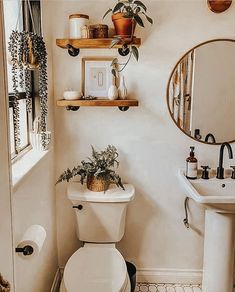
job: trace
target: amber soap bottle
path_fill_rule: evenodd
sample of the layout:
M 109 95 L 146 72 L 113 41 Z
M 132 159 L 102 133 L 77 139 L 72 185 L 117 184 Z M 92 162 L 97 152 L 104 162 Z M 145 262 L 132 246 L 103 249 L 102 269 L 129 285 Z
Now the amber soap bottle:
M 192 146 L 190 148 L 190 155 L 186 160 L 186 177 L 189 179 L 197 179 L 197 157 L 196 159 L 194 151 L 195 147 Z

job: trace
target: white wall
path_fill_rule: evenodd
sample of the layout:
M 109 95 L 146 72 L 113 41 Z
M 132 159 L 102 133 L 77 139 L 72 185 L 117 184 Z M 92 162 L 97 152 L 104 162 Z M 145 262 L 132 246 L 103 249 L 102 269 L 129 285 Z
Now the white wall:
M 30 225 L 37 224 L 41 225 L 45 228 L 47 235 L 44 245 L 39 256 L 35 256 L 30 259 L 22 257 L 15 253 L 16 292 L 50 292 L 58 266 L 56 235 L 56 207 L 55 196 L 54 155 L 53 146 L 49 153 L 38 162 L 26 177 L 18 184 L 13 189 L 12 204 L 13 214 L 14 247 L 17 246 L 23 234 Z M 44 39 L 46 42 L 48 54 L 48 64 L 49 90 L 48 94 L 49 112 L 49 130 L 53 130 L 53 110 L 54 112 L 53 101 L 52 56 L 50 42 L 50 34 L 45 34 Z M 47 17 L 44 19 L 46 12 L 43 6 L 43 28 L 46 30 L 49 25 Z
M 126 258 L 133 261 L 139 269 L 149 269 L 150 273 L 171 271 L 175 269 L 181 271 L 197 270 L 202 268 L 203 245 L 204 211 L 190 201 L 190 220 L 195 229 L 186 230 L 183 224 L 184 212 L 183 203 L 185 196 L 179 185 L 177 178 L 177 170 L 185 164 L 189 146 L 195 145 L 199 163 L 207 163 L 214 168 L 217 163 L 219 147 L 200 144 L 190 139 L 176 128 L 168 113 L 166 101 L 166 86 L 171 71 L 178 60 L 187 50 L 199 43 L 214 38 L 234 37 L 235 4 L 231 6 L 230 10 L 220 15 L 212 13 L 204 0 L 178 1 L 161 0 L 157 1 L 146 0 L 145 2 L 155 23 L 153 28 L 146 24 L 146 30 L 138 30 L 137 35 L 141 37 L 143 44 L 140 49 L 140 59 L 139 64 L 132 60 L 125 72 L 128 89 L 131 95 L 140 101 L 140 106 L 124 113 L 115 108 L 82 108 L 77 112 L 68 112 L 63 108 L 56 108 L 56 173 L 57 177 L 66 167 L 72 167 L 90 154 L 90 144 L 101 148 L 111 143 L 118 147 L 120 154 L 121 167 L 119 171 L 124 180 L 136 186 L 136 198 L 130 205 L 127 221 L 126 234 L 118 247 Z M 92 22 L 100 23 L 104 12 L 110 5 L 110 0 L 91 1 L 47 1 L 47 16 L 51 21 L 51 26 L 47 29 L 52 32 L 54 81 L 54 100 L 62 98 L 63 90 L 68 86 L 79 89 L 81 74 L 81 56 L 116 55 L 116 50 L 82 50 L 81 55 L 75 58 L 69 57 L 66 51 L 55 46 L 55 39 L 68 36 L 68 15 L 75 12 L 88 13 L 91 17 Z M 66 184 L 59 184 L 57 188 L 57 221 L 59 260 L 61 266 L 65 265 L 68 258 L 79 246 L 75 233 L 75 219 L 70 203 L 66 197 Z
M 15 242 L 13 246 L 17 246 L 23 234 L 30 225 L 38 224 L 44 227 L 47 233 L 47 236 L 43 247 L 39 255 L 37 255 L 31 258 L 23 257 L 19 254 L 15 254 L 16 288 L 16 292 L 43 292 L 50 291 L 58 265 L 57 262 L 57 256 L 55 212 L 54 180 L 53 167 L 53 152 L 50 152 L 32 169 L 30 173 L 19 186 L 13 189 L 13 197 L 12 201 L 14 222 L 13 226 Z

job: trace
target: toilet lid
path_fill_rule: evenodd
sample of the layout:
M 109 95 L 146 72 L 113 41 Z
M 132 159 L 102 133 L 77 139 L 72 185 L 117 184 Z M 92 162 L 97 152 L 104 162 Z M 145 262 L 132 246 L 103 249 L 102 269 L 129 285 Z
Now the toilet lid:
M 66 265 L 64 272 L 64 280 L 65 286 L 68 292 L 118 292 L 123 290 L 127 284 L 127 271 L 126 264 L 122 256 L 116 248 L 104 247 L 85 247 L 81 248 L 72 255 Z

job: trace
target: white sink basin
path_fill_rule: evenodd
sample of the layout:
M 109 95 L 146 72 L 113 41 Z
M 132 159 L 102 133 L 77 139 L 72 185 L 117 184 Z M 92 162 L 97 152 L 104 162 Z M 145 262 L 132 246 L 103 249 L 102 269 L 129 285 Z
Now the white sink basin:
M 233 286 L 234 253 L 235 247 L 235 181 L 228 176 L 225 176 L 225 179 L 218 179 L 214 176 L 208 180 L 206 180 L 199 178 L 195 180 L 187 179 L 183 170 L 179 170 L 178 175 L 180 183 L 185 192 L 185 195 L 191 198 L 196 202 L 205 206 L 205 226 L 204 249 L 203 269 L 202 292 L 232 292 Z
M 194 180 L 187 179 L 183 170 L 179 170 L 179 179 L 182 186 L 187 193 L 186 195 L 193 199 L 196 203 L 203 204 L 208 208 L 217 209 L 218 212 L 235 212 L 235 180 L 229 177 L 220 180 L 215 177 L 211 178 L 207 180 L 199 178 Z

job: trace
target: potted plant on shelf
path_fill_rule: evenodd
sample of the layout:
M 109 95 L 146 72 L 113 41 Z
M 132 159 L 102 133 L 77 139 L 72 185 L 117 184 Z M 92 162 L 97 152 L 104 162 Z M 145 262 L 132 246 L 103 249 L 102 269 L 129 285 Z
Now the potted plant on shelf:
M 112 64 L 114 68 L 111 73 L 116 76 L 120 72 L 124 70 L 133 55 L 138 62 L 139 56 L 138 48 L 134 45 L 130 44 L 129 48 L 127 43 L 131 43 L 132 39 L 133 39 L 135 30 L 136 24 L 144 28 L 144 23 L 141 16 L 144 16 L 150 24 L 153 24 L 153 20 L 147 14 L 147 8 L 145 4 L 141 1 L 137 0 L 133 1 L 134 0 L 118 0 L 118 1 L 112 10 L 111 8 L 104 14 L 103 19 L 110 13 L 112 13 L 112 19 L 115 28 L 116 34 L 111 44 L 110 48 L 121 42 L 122 48 L 120 53 L 124 56 L 130 53 L 128 58 L 125 63 L 118 63 L 117 59 L 114 60 Z
M 75 167 L 71 170 L 69 168 L 63 172 L 57 180 L 56 184 L 65 181 L 69 182 L 73 177 L 80 176 L 81 185 L 86 179 L 87 187 L 89 190 L 97 192 L 104 191 L 108 190 L 110 183 L 115 183 L 119 187 L 121 187 L 124 191 L 124 187 L 122 181 L 119 175 L 115 172 L 114 167 L 118 168 L 119 164 L 117 160 L 118 156 L 119 156 L 116 148 L 112 145 L 108 145 L 107 149 L 100 151 L 96 151 L 93 146 L 91 146 L 92 150 L 92 156 L 86 161 L 81 161 L 81 164 Z
M 132 1 L 134 0 L 118 0 L 118 1 L 112 10 L 111 8 L 104 14 L 103 18 L 105 18 L 108 14 L 112 12 L 112 20 L 114 24 L 116 35 L 121 37 L 124 38 L 133 38 L 136 25 L 136 24 L 141 25 L 139 26 L 144 27 L 144 23 L 141 17 L 142 14 L 146 17 L 147 21 L 153 24 L 153 20 L 147 15 L 147 8 L 144 3 L 138 0 Z

